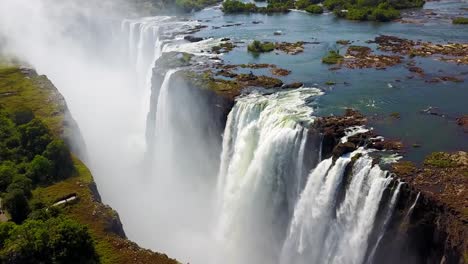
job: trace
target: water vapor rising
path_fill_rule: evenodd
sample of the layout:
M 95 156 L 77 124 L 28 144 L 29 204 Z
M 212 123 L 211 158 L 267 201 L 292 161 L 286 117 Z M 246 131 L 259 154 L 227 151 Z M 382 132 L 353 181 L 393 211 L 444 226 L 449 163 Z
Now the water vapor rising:
M 125 230 L 129 238 L 148 248 L 165 253 L 182 261 L 197 263 L 209 263 L 210 254 L 206 253 L 208 249 L 215 251 L 210 236 L 210 189 L 215 183 L 220 150 L 219 133 L 214 141 L 210 139 L 211 134 L 203 132 L 201 125 L 207 110 L 199 106 L 200 95 L 192 94 L 180 83 L 166 95 L 159 106 L 158 123 L 168 125 L 157 128 L 155 142 L 146 141 L 146 121 L 151 103 L 156 105 L 158 101 L 150 102 L 152 65 L 162 51 L 163 41 L 159 41 L 159 26 L 170 17 L 135 19 L 143 16 L 143 12 L 139 12 L 139 7 L 148 4 L 141 1 L 131 5 L 126 1 L 108 1 L 6 0 L 0 2 L 0 35 L 5 51 L 34 68 L 41 74 L 46 74 L 64 96 L 73 115 L 77 121 L 87 145 L 89 157 L 88 165 L 92 171 L 103 199 L 119 212 Z M 154 157 L 148 160 L 145 156 L 150 145 L 158 143 Z M 183 28 L 193 22 L 185 22 L 170 26 L 168 30 L 179 27 Z M 187 111 L 170 110 L 171 104 L 175 107 L 183 105 Z M 175 118 L 182 121 L 173 123 L 167 118 Z M 156 51 L 155 44 L 162 45 Z M 166 76 L 170 82 L 172 73 Z M 148 39 L 142 32 L 148 33 Z M 150 164 L 143 164 L 144 159 Z

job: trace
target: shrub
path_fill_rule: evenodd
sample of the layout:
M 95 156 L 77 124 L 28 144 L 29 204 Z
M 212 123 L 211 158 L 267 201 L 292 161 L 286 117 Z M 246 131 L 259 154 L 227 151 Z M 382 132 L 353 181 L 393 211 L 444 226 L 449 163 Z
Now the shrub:
M 468 24 L 468 18 L 466 17 L 457 17 L 453 19 L 452 22 L 454 24 Z
M 222 8 L 223 12 L 228 13 L 237 13 L 250 12 L 254 12 L 257 10 L 257 6 L 255 4 L 251 3 L 244 3 L 240 1 L 236 0 L 227 0 L 223 2 Z
M 328 64 L 334 64 L 341 63 L 344 57 L 339 54 L 339 52 L 340 51 L 330 50 L 328 54 L 324 57 L 322 58 L 322 62 Z
M 16 169 L 14 163 L 8 161 L 1 164 L 0 165 L 0 192 L 2 192 L 6 190 L 6 189 L 11 183 L 16 173 Z
M 65 179 L 73 174 L 74 168 L 72 159 L 71 154 L 69 149 L 66 145 L 63 140 L 54 140 L 49 144 L 48 144 L 46 149 L 43 154 L 44 157 L 51 161 L 52 165 L 52 169 L 51 173 L 55 180 Z
M 345 4 L 344 0 L 326 0 L 323 2 L 323 6 L 327 8 L 329 10 L 334 10 L 340 8 L 342 8 Z
M 296 0 L 295 7 L 298 9 L 304 9 L 313 4 L 311 0 L 298 0 L 297 2 Z
M 21 190 L 27 198 L 30 198 L 32 194 L 31 192 L 32 190 L 32 182 L 30 179 L 23 175 L 15 175 L 12 180 L 12 183 L 8 186 L 7 191 L 7 192 L 11 192 L 14 190 Z
M 248 51 L 256 53 L 265 52 L 270 52 L 274 50 L 275 48 L 275 44 L 271 42 L 263 42 L 263 43 L 257 40 L 255 40 L 249 45 L 248 46 Z
M 315 14 L 322 14 L 323 12 L 323 8 L 321 6 L 315 5 L 309 5 L 305 10 L 310 13 Z
M 187 12 L 189 12 L 193 10 L 198 10 L 202 9 L 207 6 L 216 4 L 216 3 L 221 1 L 217 0 L 176 0 L 175 2 L 176 6 L 182 9 Z
M 364 21 L 368 19 L 368 15 L 370 12 L 371 11 L 367 8 L 350 8 L 346 14 L 346 18 L 350 20 L 357 20 Z
M 22 125 L 28 123 L 34 119 L 34 114 L 31 109 L 27 108 L 21 108 L 17 110 L 16 110 L 13 115 L 13 118 L 16 125 Z
M 18 189 L 14 189 L 7 192 L 2 202 L 6 209 L 10 213 L 12 220 L 16 223 L 20 223 L 26 219 L 30 211 L 28 203 L 27 198 L 22 190 Z
M 431 154 L 424 160 L 424 165 L 432 166 L 436 167 L 445 168 L 452 167 L 456 165 L 456 162 L 455 162 L 451 159 L 449 154 L 442 152 L 435 152 Z
M 5 236 L 4 245 L 0 251 L 0 263 L 100 263 L 94 247 L 94 243 L 86 227 L 66 218 L 59 217 L 49 219 L 45 221 L 37 220 L 29 220 L 21 225 L 0 224 L 0 236 Z
M 53 165 L 51 161 L 43 156 L 39 155 L 36 155 L 33 160 L 29 163 L 26 174 L 35 184 L 48 182 L 52 182 L 52 177 Z
M 400 12 L 394 8 L 385 3 L 381 3 L 383 4 L 379 4 L 379 6 L 373 10 L 371 16 L 372 20 L 374 20 L 384 22 L 390 21 L 396 19 L 400 17 Z
M 36 155 L 40 154 L 44 151 L 46 147 L 51 141 L 51 135 L 48 129 L 43 122 L 38 119 L 34 119 L 26 124 L 19 126 L 18 128 L 20 135 L 20 142 L 24 152 L 24 155 L 31 159 Z

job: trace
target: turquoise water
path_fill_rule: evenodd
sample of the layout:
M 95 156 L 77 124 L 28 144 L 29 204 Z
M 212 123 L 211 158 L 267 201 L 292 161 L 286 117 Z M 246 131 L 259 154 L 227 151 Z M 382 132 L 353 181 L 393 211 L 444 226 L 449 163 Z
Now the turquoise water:
M 343 55 L 347 48 L 336 44 L 337 40 L 344 39 L 353 41 L 354 45 L 376 46 L 364 43 L 381 34 L 397 36 L 410 39 L 444 43 L 449 42 L 468 42 L 468 27 L 461 25 L 452 25 L 448 15 L 468 15 L 461 7 L 468 7 L 466 3 L 450 1 L 427 3 L 423 10 L 407 11 L 408 17 L 422 18 L 416 14 L 432 11 L 439 15 L 430 18 L 424 17 L 426 23 L 422 24 L 355 22 L 335 18 L 333 14 L 313 15 L 296 11 L 285 14 L 270 15 L 256 14 L 223 15 L 219 8 L 211 8 L 192 14 L 191 18 L 197 19 L 209 27 L 196 34 L 199 36 L 219 38 L 229 37 L 239 46 L 228 54 L 222 55 L 226 64 L 251 63 L 270 63 L 293 71 L 290 75 L 282 78 L 285 83 L 296 81 L 302 82 L 308 87 L 317 87 L 323 89 L 326 94 L 319 99 L 317 115 L 341 114 L 345 108 L 351 107 L 361 111 L 370 117 L 370 125 L 387 138 L 400 139 L 407 145 L 405 156 L 413 161 L 421 161 L 426 154 L 436 151 L 468 150 L 468 136 L 455 122 L 455 118 L 468 113 L 468 65 L 459 65 L 439 61 L 434 58 L 415 58 L 416 66 L 423 68 L 426 74 L 424 78 L 415 76 L 412 80 L 407 77 L 412 75 L 405 66 L 411 60 L 406 57 L 403 63 L 385 70 L 365 69 L 343 69 L 335 71 L 328 70 L 329 66 L 321 63 L 321 58 L 331 49 L 339 49 Z M 319 43 L 305 45 L 305 52 L 297 55 L 289 55 L 282 53 L 268 53 L 255 56 L 246 52 L 246 45 L 254 39 L 265 41 L 286 41 L 291 42 L 302 41 Z M 444 75 L 456 76 L 466 81 L 461 83 L 446 82 L 426 84 L 425 80 Z M 421 110 L 436 106 L 445 117 L 423 114 Z M 388 116 L 395 112 L 401 113 L 401 118 L 396 120 Z M 242 25 L 217 28 L 221 25 L 240 24 Z M 274 31 L 282 31 L 283 35 L 275 36 Z M 326 85 L 327 80 L 335 82 L 333 86 Z M 413 148 L 412 144 L 419 144 L 420 148 Z M 257 70 L 259 74 L 266 70 Z M 254 21 L 261 22 L 254 25 Z

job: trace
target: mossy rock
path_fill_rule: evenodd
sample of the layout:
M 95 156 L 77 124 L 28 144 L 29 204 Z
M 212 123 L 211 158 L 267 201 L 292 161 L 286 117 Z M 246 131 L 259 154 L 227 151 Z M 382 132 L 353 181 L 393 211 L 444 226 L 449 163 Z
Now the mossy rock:
M 338 64 L 342 62 L 343 62 L 344 58 L 343 56 L 339 54 L 339 51 L 331 50 L 326 56 L 322 58 L 322 63 L 329 64 Z
M 275 48 L 275 44 L 271 42 L 263 42 L 256 40 L 254 40 L 247 48 L 249 52 L 257 53 L 270 52 L 274 50 Z
M 417 172 L 417 168 L 415 164 L 413 162 L 407 161 L 401 161 L 392 165 L 392 171 L 396 174 L 400 176 L 409 176 L 414 174 Z
M 454 24 L 461 24 L 465 25 L 468 24 L 468 17 L 457 17 L 453 19 L 452 22 Z
M 435 152 L 431 154 L 424 160 L 424 165 L 436 167 L 443 168 L 455 167 L 458 163 L 453 160 L 452 161 L 450 154 L 442 152 Z

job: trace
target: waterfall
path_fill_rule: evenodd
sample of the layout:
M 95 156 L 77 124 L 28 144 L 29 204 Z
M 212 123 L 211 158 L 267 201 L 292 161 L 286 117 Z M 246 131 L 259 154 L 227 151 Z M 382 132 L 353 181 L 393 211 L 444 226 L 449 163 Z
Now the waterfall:
M 162 54 L 164 43 L 159 36 L 161 35 L 160 28 L 172 17 L 164 16 L 159 16 L 133 20 L 126 19 L 121 22 L 121 31 L 128 39 L 126 48 L 130 65 L 133 65 L 136 80 L 137 92 L 141 93 L 144 101 L 142 104 L 142 112 L 144 116 L 149 112 L 150 106 L 152 71 L 156 61 Z
M 267 95 L 259 93 L 254 93 L 238 98 L 234 107 L 229 114 L 223 138 L 223 147 L 218 184 L 219 218 L 217 235 L 227 245 L 229 257 L 235 264 L 247 259 L 235 259 L 239 256 L 248 257 L 249 262 L 256 263 L 272 263 L 276 258 L 284 235 L 281 231 L 286 226 L 289 216 L 287 212 L 292 211 L 302 175 L 302 167 L 297 163 L 302 163 L 305 143 L 307 139 L 307 127 L 313 120 L 312 114 L 313 108 L 305 104 L 306 99 L 317 96 L 322 93 L 316 89 L 307 88 L 290 91 L 285 91 Z
M 374 258 L 377 248 L 378 248 L 387 228 L 394 210 L 396 203 L 401 187 L 404 183 L 402 182 L 398 182 L 398 184 L 395 190 L 394 191 L 386 210 L 383 223 L 378 231 L 378 237 L 376 242 L 373 246 L 371 251 L 370 252 L 367 262 L 368 264 L 372 264 L 374 260 Z
M 155 155 L 153 167 L 153 171 L 166 175 L 171 175 L 174 159 L 178 158 L 175 155 L 176 147 L 174 146 L 173 133 L 171 125 L 171 121 L 173 108 L 171 105 L 170 91 L 169 91 L 171 79 L 174 73 L 178 72 L 178 69 L 171 69 L 167 71 L 161 86 L 158 98 L 156 114 L 155 131 L 156 130 L 154 143 Z
M 372 159 L 360 149 L 352 153 L 339 158 L 333 163 L 331 158 L 323 161 L 313 170 L 295 208 L 294 214 L 282 252 L 281 263 L 363 263 L 368 247 L 368 238 L 372 232 L 383 193 L 393 179 L 377 165 L 372 165 Z M 350 163 L 352 156 L 359 154 L 363 155 L 353 164 L 350 183 L 346 183 L 343 179 L 346 166 Z M 338 191 L 344 191 L 344 198 L 340 203 L 337 197 Z M 397 192 L 396 190 L 390 203 L 395 203 Z

